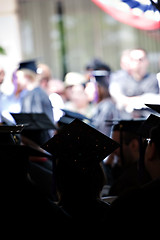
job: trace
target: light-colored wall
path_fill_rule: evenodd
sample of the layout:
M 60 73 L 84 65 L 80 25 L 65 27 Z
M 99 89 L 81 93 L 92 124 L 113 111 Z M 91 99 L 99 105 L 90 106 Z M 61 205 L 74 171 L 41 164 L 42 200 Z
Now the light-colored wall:
M 21 58 L 21 48 L 20 39 L 19 28 L 18 15 L 18 11 L 17 0 L 0 0 L 0 46 L 4 48 L 6 52 L 6 55 L 0 55 L 0 64 L 4 67 L 6 74 L 4 83 L 2 87 L 2 91 L 7 92 L 13 91 L 12 90 L 11 77 L 14 70 L 16 69 L 17 65 Z

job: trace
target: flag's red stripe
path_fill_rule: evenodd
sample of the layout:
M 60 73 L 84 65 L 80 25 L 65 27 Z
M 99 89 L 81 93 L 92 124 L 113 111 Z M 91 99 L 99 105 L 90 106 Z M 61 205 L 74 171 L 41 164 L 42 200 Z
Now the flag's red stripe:
M 132 26 L 139 29 L 144 30 L 156 30 L 160 28 L 160 21 L 155 21 L 151 19 L 148 19 L 143 13 L 141 16 L 137 16 L 132 13 L 132 9 L 129 10 L 131 11 L 125 12 L 123 11 L 118 9 L 111 6 L 106 5 L 101 3 L 101 2 L 96 0 L 92 0 L 94 3 L 104 11 L 110 15 L 117 20 L 121 22 Z

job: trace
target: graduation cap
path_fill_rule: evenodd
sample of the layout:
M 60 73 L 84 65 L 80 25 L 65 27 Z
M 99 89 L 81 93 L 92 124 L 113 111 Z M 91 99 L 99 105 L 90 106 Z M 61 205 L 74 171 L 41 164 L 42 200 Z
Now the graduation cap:
M 84 115 L 80 113 L 72 111 L 65 109 L 60 109 L 63 111 L 63 115 L 59 120 L 59 124 L 63 125 L 71 123 L 73 120 L 77 118 L 78 119 L 84 121 L 82 120 L 86 120 L 90 122 L 92 120 L 90 119 Z
M 51 139 L 41 146 L 45 150 L 53 155 L 53 158 L 62 160 L 64 163 L 72 165 L 70 166 L 83 167 L 88 166 L 94 163 L 100 162 L 117 148 L 119 147 L 119 144 L 110 138 L 95 129 L 86 123 L 76 118 L 69 124 L 64 127 L 61 132 L 55 135 Z
M 160 114 L 160 105 L 158 104 L 145 104 L 145 105 L 155 111 Z
M 114 122 L 113 120 L 114 125 L 113 123 L 113 130 L 119 130 L 125 132 L 131 132 L 137 134 L 140 132 L 138 131 L 142 124 L 145 120 L 144 118 L 139 118 L 141 119 L 137 119 L 123 120 L 119 120 L 118 122 L 118 119 L 116 123 L 116 121 Z
M 93 72 L 92 70 L 91 77 L 91 78 L 94 77 L 96 82 L 101 86 L 106 87 L 104 88 L 108 88 L 109 86 L 109 81 L 110 71 L 104 70 L 94 70 Z
M 29 61 L 24 61 L 19 63 L 18 71 L 19 70 L 27 69 L 32 71 L 36 73 L 37 73 L 37 66 L 35 60 L 27 60 Z
M 149 116 L 140 127 L 138 130 L 138 134 L 144 138 L 150 138 L 150 132 L 152 128 L 159 125 L 160 123 L 160 117 L 157 116 L 153 114 L 150 114 Z
M 22 124 L 25 126 L 21 134 L 22 135 L 28 139 L 29 139 L 40 145 L 45 142 L 51 137 L 50 134 L 52 134 L 48 131 L 57 129 L 57 125 L 56 127 L 54 124 L 48 117 L 45 113 L 11 113 L 17 124 Z
M 96 59 L 93 59 L 90 63 L 86 65 L 86 70 L 102 70 L 111 71 L 111 69 L 109 65 L 108 65 L 104 62 L 99 59 L 95 58 Z
M 45 113 L 11 113 L 11 114 L 15 120 L 17 124 L 23 124 L 25 126 L 25 130 L 44 130 L 55 129 L 57 128 L 48 117 Z
M 105 121 L 107 126 L 112 126 L 112 131 L 117 130 L 118 130 L 122 132 L 122 131 L 129 132 L 138 133 L 138 130 L 143 122 L 147 119 L 145 118 L 137 118 L 135 119 L 119 119 L 107 120 Z

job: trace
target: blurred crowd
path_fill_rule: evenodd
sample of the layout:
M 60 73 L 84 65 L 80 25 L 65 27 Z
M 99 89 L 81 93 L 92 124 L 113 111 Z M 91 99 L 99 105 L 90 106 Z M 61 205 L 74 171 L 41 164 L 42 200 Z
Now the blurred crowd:
M 2 120 L 5 118 L 11 121 L 14 121 L 9 112 L 46 112 L 50 119 L 57 123 L 64 113 L 61 109 L 65 109 L 82 114 L 88 118 L 89 118 L 91 124 L 97 129 L 108 136 L 110 136 L 110 125 L 107 121 L 118 119 L 146 118 L 151 111 L 145 104 L 150 103 L 155 104 L 159 102 L 159 74 L 149 72 L 149 60 L 148 55 L 145 49 L 138 48 L 136 49 L 127 49 L 122 52 L 120 59 L 120 70 L 116 71 L 112 70 L 115 69 L 107 63 L 96 58 L 85 64 L 83 72 L 68 72 L 63 80 L 54 78 L 54 74 L 48 65 L 44 63 L 37 63 L 34 61 L 22 62 L 13 73 L 12 78 L 13 92 L 10 94 L 5 94 L 1 91 L 0 99 L 1 103 L 0 111 Z M 44 93 L 49 100 L 52 106 L 52 115 L 48 107 L 43 108 L 42 100 L 34 98 L 34 105 L 31 99 L 29 99 L 28 94 L 33 95 L 33 88 L 35 92 L 37 88 Z M 1 75 L 0 84 L 1 86 L 5 81 L 5 70 L 1 67 L 0 71 Z

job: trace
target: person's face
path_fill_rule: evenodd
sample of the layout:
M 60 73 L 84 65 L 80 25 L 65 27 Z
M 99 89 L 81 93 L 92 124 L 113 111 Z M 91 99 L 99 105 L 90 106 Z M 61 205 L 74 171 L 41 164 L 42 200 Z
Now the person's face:
M 88 97 L 88 98 L 90 102 L 94 102 L 94 101 L 96 97 L 97 92 L 97 88 L 95 82 L 90 81 L 90 82 L 87 83 L 85 88 L 85 92 Z
M 140 50 L 132 50 L 130 53 L 130 70 L 132 75 L 137 74 L 142 78 L 146 73 L 147 72 L 147 68 L 149 63 L 148 59 L 144 51 Z
M 75 106 L 79 108 L 83 107 L 81 108 L 88 106 L 88 102 L 89 103 L 88 97 L 84 90 L 84 87 L 80 84 L 81 85 L 76 85 L 72 87 L 72 91 L 71 100 L 75 105 Z
M 17 71 L 16 76 L 16 83 L 14 83 L 16 86 L 17 90 L 21 91 L 22 90 L 26 89 L 26 86 L 27 80 L 23 71 Z
M 139 154 L 139 145 L 138 140 L 134 139 L 133 138 L 129 144 L 126 144 L 123 138 L 122 142 L 123 143 L 121 143 L 120 138 L 120 131 L 116 130 L 118 131 L 113 131 L 112 134 L 112 139 L 121 144 L 121 148 L 120 150 L 120 147 L 115 150 L 114 153 L 117 156 L 119 164 L 120 163 L 122 163 L 122 161 L 126 164 L 130 163 L 131 162 L 135 162 L 133 161 L 138 160 Z M 123 156 L 123 160 L 120 158 L 122 157 L 121 155 L 121 151 L 122 149 Z

